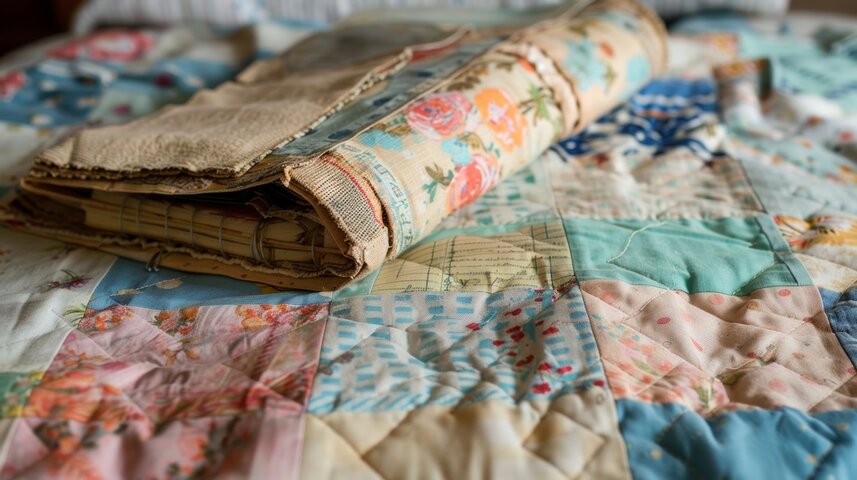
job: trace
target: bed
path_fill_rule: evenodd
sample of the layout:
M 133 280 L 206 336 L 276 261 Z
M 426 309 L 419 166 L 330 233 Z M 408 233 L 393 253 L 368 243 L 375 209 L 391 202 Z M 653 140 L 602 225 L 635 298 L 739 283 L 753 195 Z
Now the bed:
M 857 477 L 857 22 L 847 17 L 811 14 L 758 17 L 721 10 L 680 16 L 669 23 L 667 71 L 584 129 L 553 144 L 541 157 L 444 219 L 430 234 L 365 276 L 332 292 L 285 291 L 260 283 L 162 268 L 2 227 L 0 235 L 0 477 L 11 478 L 838 478 Z M 216 26 L 113 28 L 50 40 L 6 58 L 0 74 L 0 194 L 15 195 L 36 153 L 85 127 L 122 124 L 233 78 L 252 61 L 267 58 L 324 26 L 318 23 L 261 19 L 239 29 Z M 595 70 L 591 82 L 603 81 L 607 73 Z

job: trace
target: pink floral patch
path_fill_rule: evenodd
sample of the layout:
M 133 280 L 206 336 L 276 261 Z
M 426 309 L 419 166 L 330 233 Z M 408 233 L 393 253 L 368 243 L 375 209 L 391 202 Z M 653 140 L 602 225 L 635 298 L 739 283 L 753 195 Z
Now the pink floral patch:
M 4 75 L 0 76 L 0 98 L 9 98 L 22 88 L 26 83 L 26 75 L 20 71 L 12 71 Z
M 98 61 L 119 62 L 126 62 L 139 58 L 154 46 L 154 40 L 147 34 L 139 31 L 123 30 L 104 30 L 66 43 L 48 52 L 48 56 L 58 58 L 70 60 L 87 58 Z
M 303 412 L 318 363 L 327 304 L 310 305 L 231 305 L 160 310 L 118 305 L 99 311 L 87 310 L 74 331 L 70 331 L 46 372 L 39 374 L 19 413 L 28 427 L 14 429 L 9 440 L 18 449 L 0 465 L 4 475 L 37 478 L 120 478 L 115 452 L 131 452 L 146 461 L 134 463 L 137 478 L 161 478 L 197 474 L 207 477 L 234 476 L 263 460 L 265 471 L 286 471 L 298 460 L 303 439 Z M 274 437 L 283 443 L 276 455 L 260 460 L 252 446 Z M 266 331 L 245 332 L 241 325 L 247 316 L 262 318 L 270 325 Z M 197 359 L 161 356 L 165 349 L 186 354 L 192 346 Z M 291 331 L 282 327 L 288 317 L 304 315 Z

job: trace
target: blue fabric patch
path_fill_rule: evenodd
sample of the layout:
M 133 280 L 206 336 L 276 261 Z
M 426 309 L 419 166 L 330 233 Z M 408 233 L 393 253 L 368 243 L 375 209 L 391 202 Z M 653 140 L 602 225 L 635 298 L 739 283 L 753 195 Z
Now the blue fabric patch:
M 853 478 L 853 472 L 857 471 L 857 409 L 809 415 L 794 409 L 743 409 L 705 418 L 676 404 L 650 404 L 633 400 L 618 400 L 617 415 L 628 450 L 631 470 L 635 479 L 730 478 Z
M 646 58 L 640 55 L 636 55 L 630 59 L 627 64 L 626 76 L 627 86 L 623 95 L 629 95 L 642 86 L 649 77 L 650 73 L 650 69 L 649 64 Z
M 594 86 L 598 86 L 605 90 L 607 86 L 606 80 L 607 70 L 607 65 L 598 58 L 596 45 L 587 38 L 583 38 L 582 40 L 573 42 L 567 42 L 569 52 L 563 62 L 563 66 L 577 79 L 579 91 L 583 92 Z
M 276 291 L 267 286 L 216 275 L 191 274 L 161 267 L 158 272 L 149 272 L 143 263 L 121 258 L 118 258 L 94 291 L 88 306 L 93 309 L 100 310 L 119 304 L 164 310 L 180 308 L 192 305 L 281 304 L 303 305 L 327 302 L 329 298 L 317 293 L 286 291 Z
M 441 146 L 444 152 L 449 155 L 456 166 L 467 166 L 471 161 L 472 157 L 468 144 L 457 137 L 456 137 L 441 141 Z
M 697 138 L 700 125 L 717 122 L 716 114 L 717 109 L 715 85 L 712 79 L 694 80 L 667 77 L 653 81 L 644 87 L 626 103 L 599 118 L 593 125 L 556 143 L 551 149 L 562 155 L 584 155 L 604 151 L 605 142 L 615 143 L 618 136 L 624 135 L 633 138 L 639 147 L 625 153 L 631 155 L 644 150 L 655 156 L 675 148 L 684 147 L 705 160 L 724 153 L 711 150 Z
M 841 344 L 853 363 L 857 366 L 857 287 L 852 287 L 840 294 L 826 290 L 820 289 L 824 302 L 825 308 L 831 327 L 836 334 Z
M 378 146 L 386 150 L 389 150 L 397 152 L 402 152 L 404 147 L 403 146 L 401 138 L 393 135 L 385 131 L 377 129 L 372 129 L 365 132 L 358 137 L 361 144 L 371 147 Z

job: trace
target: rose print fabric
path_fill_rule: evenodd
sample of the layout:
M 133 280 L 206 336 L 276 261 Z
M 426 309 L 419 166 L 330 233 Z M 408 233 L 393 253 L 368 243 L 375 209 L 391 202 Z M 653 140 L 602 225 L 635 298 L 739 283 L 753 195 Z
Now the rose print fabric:
M 571 20 L 547 21 L 525 30 L 508 43 L 500 44 L 441 85 L 440 90 L 417 100 L 402 112 L 387 118 L 322 156 L 326 163 L 340 168 L 328 170 L 324 180 L 318 178 L 312 163 L 289 170 L 292 181 L 313 192 L 333 175 L 345 181 L 352 170 L 384 171 L 383 175 L 369 175 L 365 177 L 374 192 L 402 192 L 395 196 L 380 196 L 384 216 L 392 219 L 388 227 L 393 247 L 386 256 L 395 256 L 432 230 L 444 217 L 486 193 L 501 180 L 517 171 L 569 129 L 580 127 L 643 85 L 664 63 L 660 25 L 650 17 L 650 13 L 628 2 L 599 2 Z M 326 203 L 356 205 L 345 194 L 332 190 L 325 193 Z M 355 245 L 364 241 L 355 229 L 345 225 L 344 235 Z M 353 224 L 371 223 L 372 210 L 367 210 L 364 221 L 356 214 L 351 215 Z M 586 89 L 593 80 L 601 83 L 598 89 Z M 589 54 L 581 56 L 578 50 L 591 48 Z

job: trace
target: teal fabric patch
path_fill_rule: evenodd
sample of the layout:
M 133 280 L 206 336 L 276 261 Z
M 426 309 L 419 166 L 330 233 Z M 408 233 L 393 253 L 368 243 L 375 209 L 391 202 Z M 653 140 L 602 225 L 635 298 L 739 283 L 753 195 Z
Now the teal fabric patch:
M 744 218 L 726 218 L 714 220 L 618 220 L 566 219 L 565 223 L 576 274 L 579 280 L 608 279 L 685 291 L 689 293 L 716 292 L 732 295 L 744 295 L 759 288 L 779 286 L 812 285 L 811 280 L 800 263 L 794 257 L 769 216 Z
M 627 447 L 631 470 L 635 479 L 730 478 L 852 478 L 857 466 L 857 456 L 853 453 L 857 445 L 857 409 L 809 415 L 794 409 L 748 409 L 724 413 L 707 419 L 676 404 L 655 405 L 631 400 L 618 400 L 617 415 Z
M 767 58 L 772 62 L 773 82 L 776 89 L 783 91 L 816 94 L 835 101 L 844 108 L 849 109 L 857 108 L 857 64 L 852 57 L 846 55 L 828 54 L 810 39 L 785 36 L 768 37 L 751 33 L 742 33 L 740 37 L 740 50 L 743 58 Z

